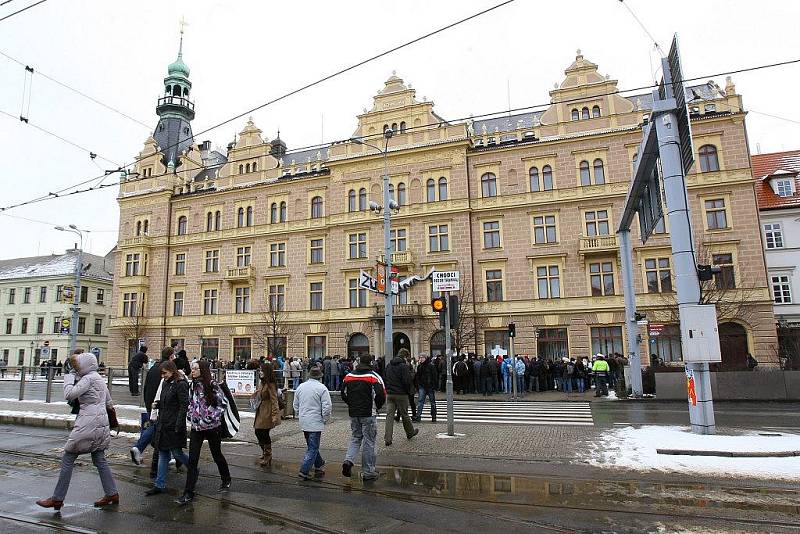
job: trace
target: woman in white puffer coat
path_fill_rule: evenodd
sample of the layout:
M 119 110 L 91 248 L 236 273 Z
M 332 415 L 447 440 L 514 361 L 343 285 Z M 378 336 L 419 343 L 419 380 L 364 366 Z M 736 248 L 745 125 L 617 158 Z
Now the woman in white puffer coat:
M 64 448 L 59 479 L 52 497 L 37 501 L 38 506 L 60 510 L 69 487 L 74 463 L 79 455 L 90 453 L 94 464 L 99 473 L 105 496 L 94 503 L 97 507 L 119 503 L 119 497 L 111 471 L 105 456 L 105 451 L 109 446 L 111 440 L 107 408 L 114 406 L 104 378 L 97 373 L 98 361 L 92 353 L 84 353 L 82 349 L 77 349 L 70 359 L 74 371 L 64 376 L 64 397 L 69 402 L 78 401 L 80 407 L 75 423 Z

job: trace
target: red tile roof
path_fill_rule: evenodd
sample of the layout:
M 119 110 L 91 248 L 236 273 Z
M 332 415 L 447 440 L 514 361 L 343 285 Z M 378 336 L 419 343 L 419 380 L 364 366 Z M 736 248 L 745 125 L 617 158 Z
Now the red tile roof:
M 752 168 L 754 177 L 756 181 L 755 185 L 758 205 L 760 210 L 795 208 L 800 207 L 800 188 L 797 179 L 797 173 L 800 173 L 800 150 L 788 151 L 764 154 L 752 155 Z M 795 194 L 790 197 L 781 197 L 776 195 L 769 182 L 769 176 L 775 174 L 791 174 L 795 174 Z

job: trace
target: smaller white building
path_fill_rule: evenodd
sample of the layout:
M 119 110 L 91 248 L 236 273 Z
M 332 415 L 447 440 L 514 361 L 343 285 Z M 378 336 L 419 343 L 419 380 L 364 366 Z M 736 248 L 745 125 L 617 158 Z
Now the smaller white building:
M 61 334 L 63 318 L 71 318 L 70 304 L 62 301 L 63 287 L 75 285 L 75 272 L 79 250 L 71 249 L 64 254 L 0 260 L 0 350 L 0 357 L 10 366 L 37 366 L 49 355 L 49 359 L 63 362 L 69 352 L 69 334 Z M 77 346 L 85 350 L 100 349 L 100 360 L 104 358 L 108 349 L 107 334 L 111 309 L 111 294 L 113 283 L 113 257 L 111 253 L 104 257 L 84 253 L 78 324 L 71 327 L 78 331 Z
M 798 178 L 800 171 L 800 150 L 785 152 L 754 155 L 752 159 L 753 172 L 757 182 L 756 187 L 766 261 L 768 282 L 772 292 L 781 355 L 792 368 L 800 366 L 800 182 Z

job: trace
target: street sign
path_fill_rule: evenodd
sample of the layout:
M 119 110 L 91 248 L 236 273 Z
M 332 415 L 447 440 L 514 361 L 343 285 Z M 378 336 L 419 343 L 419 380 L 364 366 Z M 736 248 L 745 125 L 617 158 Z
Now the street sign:
M 51 355 L 51 349 L 48 347 L 45 347 L 41 348 L 40 353 L 41 359 L 45 360 L 49 360 Z
M 456 291 L 460 290 L 460 271 L 435 271 L 432 273 L 433 291 L 437 292 Z
M 648 326 L 648 335 L 651 337 L 656 337 L 662 334 L 664 330 L 666 325 L 664 324 L 650 323 Z
M 659 95 L 663 98 L 675 98 L 676 107 L 677 127 L 680 139 L 680 155 L 684 176 L 686 176 L 694 161 L 689 113 L 686 102 L 683 81 L 684 80 L 681 65 L 677 34 L 675 34 L 666 61 L 669 67 L 663 70 L 664 77 L 659 88 Z
M 60 324 L 60 333 L 63 334 L 69 334 L 70 332 L 71 320 L 70 318 L 62 318 Z
M 101 349 L 98 347 L 92 347 L 90 351 L 95 357 L 99 359 L 101 354 Z
M 386 264 L 378 262 L 376 265 L 376 272 L 377 274 L 375 288 L 377 292 L 382 293 L 386 293 Z
M 74 286 L 69 285 L 65 285 L 62 289 L 62 294 L 61 298 L 62 302 L 73 302 L 74 298 Z

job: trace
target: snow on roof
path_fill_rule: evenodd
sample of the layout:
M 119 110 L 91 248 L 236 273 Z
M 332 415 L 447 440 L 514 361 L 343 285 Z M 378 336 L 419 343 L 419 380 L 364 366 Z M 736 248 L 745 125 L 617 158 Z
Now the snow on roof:
M 0 280 L 74 275 L 78 255 L 76 251 L 71 250 L 64 254 L 0 260 Z M 83 257 L 84 265 L 92 264 L 84 275 L 86 277 L 110 281 L 114 278 L 106 266 L 106 258 L 90 254 L 84 252 Z

